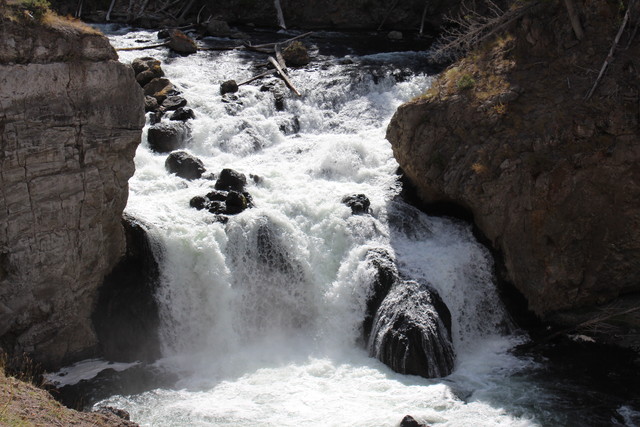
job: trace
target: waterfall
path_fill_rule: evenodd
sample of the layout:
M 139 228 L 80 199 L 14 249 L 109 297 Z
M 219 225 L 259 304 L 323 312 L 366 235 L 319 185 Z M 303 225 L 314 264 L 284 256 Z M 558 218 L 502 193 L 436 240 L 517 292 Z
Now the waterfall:
M 156 243 L 162 247 L 158 300 L 162 356 L 156 365 L 181 377 L 175 386 L 129 396 L 114 396 L 101 403 L 125 408 L 143 425 L 256 425 L 267 426 L 324 425 L 393 426 L 409 413 L 426 424 L 446 422 L 450 425 L 534 425 L 524 412 L 510 413 L 489 399 L 473 402 L 472 396 L 500 389 L 504 371 L 521 369 L 523 363 L 507 352 L 519 338 L 502 334 L 508 319 L 499 302 L 493 281 L 491 254 L 474 239 L 469 226 L 449 219 L 429 217 L 398 198 L 401 190 L 391 149 L 384 137 L 386 125 L 398 105 L 425 92 L 431 79 L 425 69 L 427 53 L 405 52 L 353 55 L 348 60 L 322 52 L 322 62 L 303 69 L 290 69 L 290 77 L 304 96 L 292 96 L 275 76 L 243 87 L 234 95 L 219 96 L 219 83 L 232 77 L 241 80 L 254 76 L 252 64 L 261 60 L 249 53 L 208 51 L 185 57 L 170 57 L 161 48 L 144 53 L 162 60 L 165 73 L 194 109 L 195 119 L 190 121 L 192 140 L 185 150 L 201 159 L 207 171 L 204 178 L 187 181 L 165 172 L 165 155 L 153 153 L 144 138 L 136 154 L 136 172 L 130 183 L 130 197 L 126 212 L 152 226 Z M 190 199 L 212 192 L 217 174 L 227 167 L 245 175 L 254 206 L 221 222 L 211 212 L 190 208 Z M 110 36 L 117 47 L 155 38 L 155 33 L 119 31 Z M 365 194 L 371 205 L 356 213 L 342 201 L 353 195 Z M 128 62 L 138 55 L 122 50 L 120 60 Z M 280 3 L 275 1 L 280 24 L 284 27 Z

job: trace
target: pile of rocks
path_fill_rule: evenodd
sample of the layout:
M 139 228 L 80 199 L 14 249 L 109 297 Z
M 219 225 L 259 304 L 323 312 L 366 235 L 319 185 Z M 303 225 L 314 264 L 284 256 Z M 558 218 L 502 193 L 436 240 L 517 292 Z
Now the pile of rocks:
M 235 215 L 253 206 L 251 195 L 245 191 L 247 180 L 245 175 L 232 169 L 223 169 L 219 175 L 214 187 L 215 189 L 204 196 L 197 196 L 191 199 L 190 206 L 199 210 L 205 209 L 216 215 L 216 219 L 221 222 L 227 222 L 229 215 Z
M 174 86 L 164 75 L 160 61 L 151 57 L 136 58 L 132 63 L 137 82 L 143 87 L 145 98 L 145 111 L 151 113 L 150 120 L 152 125 L 148 132 L 148 140 L 150 148 L 154 151 L 162 153 L 170 152 L 176 149 L 184 147 L 190 136 L 190 129 L 186 121 L 195 118 L 193 110 L 187 107 L 187 101 Z M 161 123 L 162 116 L 170 113 L 169 123 Z

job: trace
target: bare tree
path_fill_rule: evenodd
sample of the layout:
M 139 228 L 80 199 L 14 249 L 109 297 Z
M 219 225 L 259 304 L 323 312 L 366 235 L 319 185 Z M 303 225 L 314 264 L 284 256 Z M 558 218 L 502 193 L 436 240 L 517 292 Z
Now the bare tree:
M 451 25 L 450 29 L 445 30 L 443 35 L 434 45 L 432 52 L 434 60 L 458 59 L 493 35 L 505 29 L 509 24 L 525 15 L 532 8 L 540 4 L 540 0 L 519 1 L 513 3 L 510 7 L 503 9 L 492 0 L 484 0 L 488 12 L 484 14 L 479 13 L 476 9 L 463 2 L 459 14 L 455 17 L 451 17 L 447 19 Z

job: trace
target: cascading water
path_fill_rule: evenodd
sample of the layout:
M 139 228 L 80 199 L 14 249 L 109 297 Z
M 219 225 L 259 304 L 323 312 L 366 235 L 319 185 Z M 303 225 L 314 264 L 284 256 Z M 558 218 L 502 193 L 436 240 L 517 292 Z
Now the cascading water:
M 304 95 L 298 99 L 283 87 L 275 89 L 284 95 L 284 112 L 276 108 L 272 91 L 261 91 L 261 84 L 241 86 L 236 99 L 223 103 L 218 90 L 222 80 L 251 78 L 253 57 L 240 51 L 203 52 L 187 57 L 169 56 L 163 49 L 144 52 L 161 60 L 166 74 L 181 91 L 196 113 L 188 151 L 202 159 L 209 173 L 228 168 L 259 177 L 246 186 L 256 206 L 230 218 L 226 225 L 216 221 L 212 214 L 189 207 L 190 198 L 211 191 L 214 181 L 203 179 L 187 181 L 165 172 L 165 156 L 151 152 L 145 141 L 138 148 L 127 213 L 153 226 L 151 233 L 162 248 L 161 284 L 157 294 L 160 309 L 163 358 L 157 364 L 181 376 L 173 388 L 151 390 L 135 396 L 114 396 L 100 403 L 127 409 L 141 425 L 326 426 L 394 426 L 408 413 L 424 423 L 455 426 L 482 425 L 536 426 L 547 415 L 515 397 L 526 394 L 531 385 L 508 378 L 532 365 L 507 353 L 521 338 L 504 333 L 509 324 L 493 285 L 490 254 L 474 239 L 468 226 L 448 219 L 431 218 L 396 198 L 400 189 L 395 172 L 397 165 L 384 138 L 385 126 L 399 104 L 426 91 L 431 77 L 420 71 L 427 55 L 414 52 L 351 56 L 346 60 L 327 56 L 308 68 L 291 71 L 291 79 Z M 451 312 L 452 341 L 457 355 L 454 372 L 442 380 L 397 374 L 369 355 L 360 338 L 371 284 L 378 272 L 366 259 L 371 250 L 384 251 L 396 259 L 398 274 L 419 292 L 424 283 L 436 290 Z M 154 40 L 155 34 L 143 31 L 111 31 L 111 42 L 118 47 L 135 45 L 135 40 Z M 341 198 L 361 192 L 371 200 L 371 215 L 353 215 Z M 120 60 L 128 63 L 139 54 L 121 51 Z M 400 304 L 413 305 L 398 288 L 395 296 Z M 274 77 L 268 84 L 281 85 Z

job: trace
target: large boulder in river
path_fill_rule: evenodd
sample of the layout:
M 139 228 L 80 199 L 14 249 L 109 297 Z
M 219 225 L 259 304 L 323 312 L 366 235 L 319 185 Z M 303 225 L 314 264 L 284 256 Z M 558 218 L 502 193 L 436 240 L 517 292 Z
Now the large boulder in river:
M 131 65 L 134 70 L 138 83 L 143 87 L 155 78 L 164 77 L 164 73 L 161 67 L 161 62 L 155 58 L 149 57 L 145 57 L 141 58 L 137 58 L 133 60 Z
M 151 150 L 160 153 L 168 153 L 177 149 L 184 147 L 190 137 L 190 128 L 185 124 L 181 122 L 173 122 L 169 123 L 159 123 L 150 127 L 148 130 L 148 143 Z
M 404 281 L 393 287 L 378 309 L 369 341 L 369 352 L 396 372 L 432 378 L 447 376 L 453 371 L 455 355 L 451 339 L 451 314 L 440 298 L 436 291 L 425 285 L 412 281 Z
M 165 161 L 165 167 L 167 171 L 187 180 L 199 179 L 206 170 L 201 160 L 194 156 L 184 151 L 178 151 L 170 154 Z
M 171 29 L 173 30 L 169 30 L 169 48 L 175 52 L 186 55 L 198 52 L 197 51 L 197 46 L 195 41 L 181 31 L 176 29 Z

